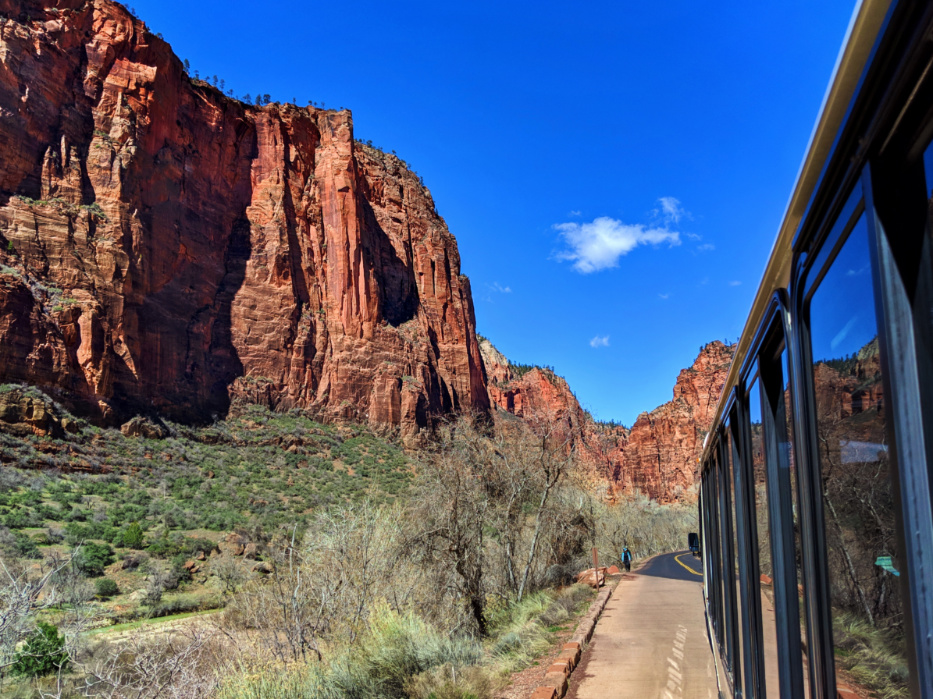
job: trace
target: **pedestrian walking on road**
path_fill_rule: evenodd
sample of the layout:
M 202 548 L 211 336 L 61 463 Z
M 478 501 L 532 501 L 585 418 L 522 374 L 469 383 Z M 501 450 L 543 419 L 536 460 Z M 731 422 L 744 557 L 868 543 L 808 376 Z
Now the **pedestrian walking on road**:
M 628 547 L 625 547 L 621 556 L 621 560 L 625 569 L 627 572 L 631 570 L 632 555 Z

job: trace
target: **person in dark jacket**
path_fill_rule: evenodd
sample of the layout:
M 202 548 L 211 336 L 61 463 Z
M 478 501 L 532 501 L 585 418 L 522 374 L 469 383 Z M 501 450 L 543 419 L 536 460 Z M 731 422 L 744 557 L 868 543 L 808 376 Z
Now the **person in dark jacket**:
M 632 555 L 628 547 L 625 547 L 622 552 L 621 559 L 623 565 L 626 571 L 630 571 L 631 569 Z

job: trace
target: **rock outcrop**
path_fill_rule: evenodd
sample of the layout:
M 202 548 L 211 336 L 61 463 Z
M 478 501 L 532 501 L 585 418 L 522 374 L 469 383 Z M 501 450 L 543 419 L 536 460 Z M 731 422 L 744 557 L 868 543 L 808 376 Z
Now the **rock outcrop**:
M 619 425 L 597 423 L 582 408 L 564 379 L 545 368 L 534 367 L 520 373 L 484 338 L 480 344 L 486 370 L 490 403 L 500 415 L 507 413 L 525 420 L 534 428 L 558 423 L 570 436 L 570 442 L 587 470 L 589 479 L 594 486 L 608 485 L 608 496 L 639 493 L 661 501 L 689 498 L 698 475 L 697 459 L 710 426 L 732 360 L 733 348 L 716 341 L 704 346 L 692 366 L 681 371 L 675 386 L 673 400 L 648 413 L 641 413 L 632 429 Z
M 5 386 L 0 392 L 0 430 L 19 436 L 35 435 L 60 439 L 68 432 L 75 432 L 79 428 L 74 419 L 47 397 L 34 389 L 21 386 Z
M 115 424 L 141 412 L 188 420 L 210 420 L 238 397 L 279 408 L 308 407 L 326 418 L 399 426 L 411 435 L 441 414 L 460 409 L 489 409 L 477 342 L 469 281 L 461 275 L 458 249 L 428 191 L 400 159 L 354 141 L 351 113 L 275 104 L 257 108 L 227 97 L 207 83 L 190 79 L 168 45 L 116 3 L 105 0 L 58 0 L 53 8 L 34 0 L 0 0 L 0 380 L 34 384 L 96 419 Z
M 652 497 L 667 498 L 679 498 L 697 482 L 699 465 L 697 461 L 703 446 L 703 441 L 710 427 L 731 364 L 734 348 L 715 340 L 703 347 L 692 366 L 681 371 L 674 386 L 673 399 L 650 412 L 639 415 L 631 430 L 624 448 L 624 466 L 614 479 L 618 489 L 624 492 L 639 491 Z

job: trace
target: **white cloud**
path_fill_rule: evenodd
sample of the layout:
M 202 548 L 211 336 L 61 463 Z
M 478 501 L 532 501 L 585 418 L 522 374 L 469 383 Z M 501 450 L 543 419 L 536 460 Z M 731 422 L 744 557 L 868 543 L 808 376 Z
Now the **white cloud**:
M 503 293 L 512 293 L 510 286 L 503 286 L 497 282 L 488 285 L 490 290 L 494 292 Z
M 569 216 L 574 217 L 578 217 L 582 216 L 582 211 L 576 210 L 572 210 L 569 212 Z
M 711 251 L 715 249 L 715 245 L 711 243 L 704 243 L 698 246 L 697 245 L 697 250 L 702 252 Z
M 679 233 L 665 227 L 647 227 L 641 224 L 626 224 L 619 220 L 608 217 L 599 217 L 590 223 L 569 223 L 555 224 L 554 228 L 559 231 L 569 248 L 556 254 L 557 259 L 573 261 L 575 270 L 585 274 L 617 266 L 620 258 L 639 245 L 668 243 L 672 247 L 680 244 Z
M 731 281 L 729 282 L 729 286 L 735 287 L 738 286 L 739 286 L 743 283 L 740 281 L 734 280 L 736 281 Z
M 602 347 L 609 347 L 609 336 L 599 336 L 597 335 L 591 339 L 589 343 L 591 347 L 595 348 Z
M 682 218 L 691 218 L 690 214 L 683 207 L 680 201 L 674 197 L 662 197 L 658 199 L 659 208 L 652 211 L 655 217 L 660 219 L 667 225 L 679 223 Z
M 686 233 L 685 235 L 689 240 L 696 241 L 702 240 L 702 236 L 699 235 L 694 233 Z
M 668 293 L 659 293 L 658 296 L 663 300 L 669 299 L 670 298 L 670 294 Z

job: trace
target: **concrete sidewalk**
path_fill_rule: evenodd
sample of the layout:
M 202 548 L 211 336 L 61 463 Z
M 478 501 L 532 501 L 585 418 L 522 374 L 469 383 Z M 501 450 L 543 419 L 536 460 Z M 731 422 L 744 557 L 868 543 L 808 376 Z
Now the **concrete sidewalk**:
M 651 698 L 676 699 L 714 699 L 718 697 L 713 660 L 706 633 L 701 587 L 698 581 L 659 577 L 672 562 L 662 556 L 651 561 L 641 570 L 625 575 L 606 606 L 579 666 L 572 676 L 568 697 L 575 699 Z

